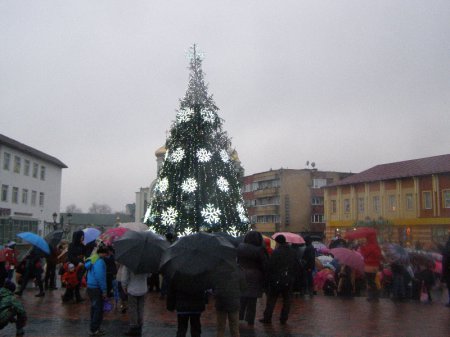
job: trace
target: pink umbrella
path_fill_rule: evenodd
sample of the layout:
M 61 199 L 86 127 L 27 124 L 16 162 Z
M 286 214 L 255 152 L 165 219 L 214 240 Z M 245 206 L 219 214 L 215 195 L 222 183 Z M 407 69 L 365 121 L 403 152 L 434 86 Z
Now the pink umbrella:
M 293 233 L 289 232 L 279 232 L 272 235 L 273 240 L 274 238 L 275 240 L 277 236 L 281 235 L 285 236 L 286 240 L 286 242 L 290 243 L 299 244 L 304 244 L 305 242 L 305 240 L 298 234 Z
M 127 232 L 130 229 L 121 227 L 117 227 L 115 228 L 111 228 L 106 231 L 99 236 L 98 239 L 105 243 L 106 245 L 110 245 L 119 238 Z
M 442 262 L 440 261 L 435 261 L 434 272 L 440 274 L 442 274 Z
M 324 284 L 327 279 L 328 275 L 332 275 L 334 278 L 334 272 L 331 270 L 327 268 L 316 273 L 313 280 L 314 288 L 317 290 L 322 290 Z
M 348 266 L 353 269 L 363 272 L 364 270 L 364 260 L 361 254 L 353 250 L 346 248 L 334 248 L 330 250 L 331 253 L 340 264 L 344 264 Z

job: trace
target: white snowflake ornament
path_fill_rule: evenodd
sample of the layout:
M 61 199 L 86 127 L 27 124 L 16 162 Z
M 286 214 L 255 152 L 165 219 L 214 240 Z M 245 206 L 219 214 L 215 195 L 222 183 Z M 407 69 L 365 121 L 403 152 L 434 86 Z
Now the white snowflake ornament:
M 198 185 L 195 179 L 193 178 L 188 178 L 184 181 L 183 182 L 181 187 L 184 193 L 192 193 L 196 190 Z
M 168 189 L 169 183 L 167 177 L 165 177 L 159 180 L 155 189 L 160 192 L 164 192 Z
M 226 163 L 229 161 L 229 156 L 226 150 L 221 150 L 220 152 L 220 156 L 223 162 Z
M 219 208 L 214 208 L 214 205 L 212 204 L 208 204 L 205 206 L 207 207 L 202 209 L 201 214 L 206 222 L 210 224 L 218 223 L 220 220 L 220 218 L 221 212 Z
M 185 152 L 181 147 L 178 147 L 171 155 L 170 157 L 172 162 L 178 163 L 184 158 Z
M 219 189 L 224 192 L 228 192 L 229 190 L 229 184 L 227 180 L 222 176 L 220 176 L 217 180 L 217 184 Z
M 210 152 L 203 148 L 202 148 L 197 151 L 197 157 L 200 162 L 208 162 L 211 158 L 212 155 L 211 152 Z
M 175 224 L 175 223 L 178 213 L 173 207 L 168 207 L 167 210 L 164 210 L 161 215 L 162 220 L 161 221 L 163 225 L 171 225 Z
M 207 110 L 203 111 L 201 111 L 201 115 L 204 121 L 209 123 L 213 123 L 215 121 L 216 115 L 213 111 Z
M 192 109 L 188 108 L 189 109 L 181 110 L 177 113 L 176 118 L 178 123 L 181 123 L 189 121 L 192 117 L 194 113 Z

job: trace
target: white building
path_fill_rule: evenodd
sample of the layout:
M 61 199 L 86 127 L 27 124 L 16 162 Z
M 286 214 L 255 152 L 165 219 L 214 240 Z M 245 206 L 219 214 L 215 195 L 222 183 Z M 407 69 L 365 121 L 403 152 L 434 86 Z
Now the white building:
M 24 144 L 0 134 L 0 244 L 4 243 L 11 239 L 17 240 L 16 234 L 25 231 L 31 231 L 43 235 L 54 222 L 53 213 L 59 213 L 60 207 L 61 191 L 62 169 L 68 167 L 62 162 L 56 158 Z
M 149 187 L 141 187 L 139 191 L 136 192 L 136 196 L 135 221 L 142 222 L 144 218 L 148 206 L 151 202 L 153 197 L 153 192 L 155 184 L 157 179 L 156 178 L 151 182 Z M 157 173 L 159 173 L 160 167 L 161 169 L 166 151 L 165 145 L 155 150 L 155 154 L 157 163 Z

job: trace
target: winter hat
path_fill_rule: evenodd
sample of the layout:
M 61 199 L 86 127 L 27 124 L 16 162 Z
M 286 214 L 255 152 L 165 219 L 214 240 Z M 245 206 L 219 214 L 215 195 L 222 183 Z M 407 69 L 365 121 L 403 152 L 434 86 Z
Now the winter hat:
M 281 235 L 276 236 L 275 241 L 280 244 L 284 244 L 286 243 L 286 239 L 284 235 L 280 234 Z
M 68 269 L 71 270 L 75 268 L 74 264 L 70 263 L 68 265 Z
M 14 241 L 9 241 L 6 245 L 6 247 L 13 248 L 16 244 L 16 242 Z

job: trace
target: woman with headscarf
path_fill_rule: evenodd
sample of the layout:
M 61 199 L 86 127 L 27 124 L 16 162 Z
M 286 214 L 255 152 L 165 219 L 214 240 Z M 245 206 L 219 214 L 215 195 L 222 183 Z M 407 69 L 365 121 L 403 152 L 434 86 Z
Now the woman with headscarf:
M 79 283 L 75 288 L 75 292 L 76 302 L 80 302 L 84 301 L 80 294 L 80 288 L 81 282 L 84 272 L 84 266 L 85 252 L 86 254 L 84 243 L 83 244 L 84 238 L 84 232 L 81 230 L 74 232 L 72 237 L 72 241 L 69 246 L 67 256 L 68 262 L 73 264 L 77 270 L 77 272 Z
M 244 242 L 239 244 L 237 251 L 238 263 L 245 277 L 245 286 L 241 293 L 239 317 L 240 320 L 246 320 L 249 325 L 253 325 L 255 320 L 257 298 L 262 296 L 265 279 L 265 274 L 268 258 L 267 253 L 263 245 L 263 238 L 260 232 L 254 231 L 249 231 L 244 238 Z
M 360 247 L 360 252 L 364 259 L 364 270 L 367 281 L 368 291 L 368 296 L 366 300 L 376 302 L 379 300 L 379 296 L 378 291 L 375 280 L 380 266 L 382 255 L 381 250 L 379 246 L 377 241 L 376 234 L 371 234 L 367 236 L 366 243 Z

